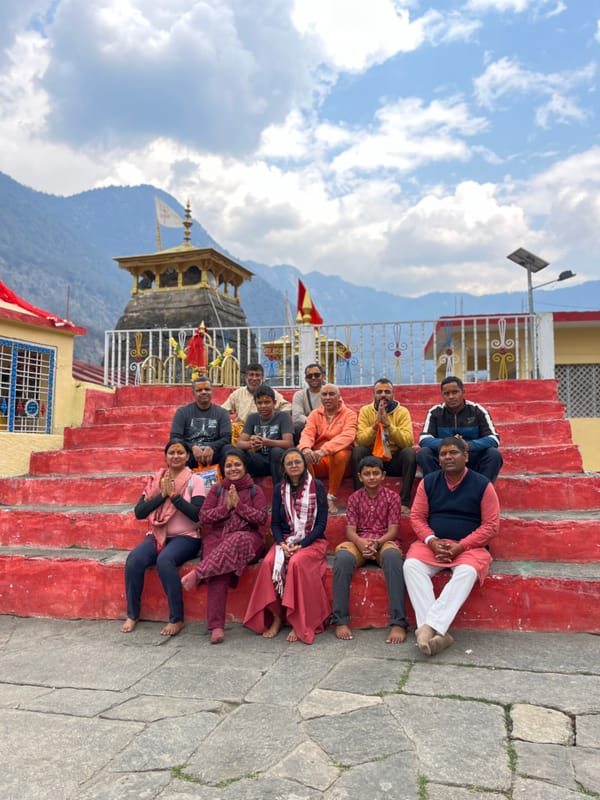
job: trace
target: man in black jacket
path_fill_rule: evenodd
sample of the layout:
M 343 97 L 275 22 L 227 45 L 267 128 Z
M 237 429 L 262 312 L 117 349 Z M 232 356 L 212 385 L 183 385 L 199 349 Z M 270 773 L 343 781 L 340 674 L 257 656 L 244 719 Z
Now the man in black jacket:
M 466 401 L 463 383 L 458 377 L 448 376 L 441 383 L 441 391 L 444 402 L 429 409 L 419 441 L 420 449 L 417 455 L 417 461 L 424 475 L 439 469 L 438 451 L 441 440 L 446 437 L 456 437 L 465 441 L 468 451 L 468 464 L 469 468 L 484 475 L 491 482 L 495 481 L 503 463 L 503 459 L 499 450 L 499 437 L 488 411 L 481 405 Z

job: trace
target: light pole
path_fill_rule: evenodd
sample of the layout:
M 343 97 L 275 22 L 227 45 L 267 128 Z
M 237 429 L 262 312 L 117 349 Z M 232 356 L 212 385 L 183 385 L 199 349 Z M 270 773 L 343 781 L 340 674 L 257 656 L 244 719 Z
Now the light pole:
M 576 274 L 570 270 L 565 270 L 560 273 L 558 277 L 554 279 L 532 287 L 533 290 L 552 284 L 560 282 L 567 280 L 576 276 Z
M 532 274 L 541 271 L 550 264 L 548 262 L 523 248 L 519 248 L 507 256 L 508 259 L 521 266 L 527 270 L 528 288 L 528 311 L 530 316 L 533 316 L 534 310 L 533 289 L 538 287 L 533 287 L 532 282 Z

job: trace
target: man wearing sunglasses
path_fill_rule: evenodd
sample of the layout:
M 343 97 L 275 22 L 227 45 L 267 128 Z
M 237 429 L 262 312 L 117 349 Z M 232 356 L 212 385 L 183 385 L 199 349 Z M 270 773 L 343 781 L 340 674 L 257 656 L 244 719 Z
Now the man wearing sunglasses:
M 295 392 L 292 399 L 292 418 L 294 425 L 294 443 L 298 444 L 302 432 L 306 423 L 309 414 L 316 408 L 321 407 L 321 391 L 325 378 L 324 372 L 318 363 L 311 363 L 305 369 L 304 376 L 308 388 L 301 389 Z

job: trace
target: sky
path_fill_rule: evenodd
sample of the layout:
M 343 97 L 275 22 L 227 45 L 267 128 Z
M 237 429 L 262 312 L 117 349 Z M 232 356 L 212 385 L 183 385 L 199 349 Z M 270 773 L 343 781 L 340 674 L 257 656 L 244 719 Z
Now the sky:
M 550 262 L 544 281 L 570 268 L 580 281 L 600 279 L 600 0 L 167 0 L 3 0 L 0 33 L 0 171 L 37 190 L 65 196 L 109 185 L 154 184 L 185 204 L 189 198 L 193 215 L 215 240 L 238 259 L 296 266 L 303 273 L 318 271 L 409 297 L 440 290 L 482 294 L 525 289 L 526 272 L 505 257 L 521 246 Z

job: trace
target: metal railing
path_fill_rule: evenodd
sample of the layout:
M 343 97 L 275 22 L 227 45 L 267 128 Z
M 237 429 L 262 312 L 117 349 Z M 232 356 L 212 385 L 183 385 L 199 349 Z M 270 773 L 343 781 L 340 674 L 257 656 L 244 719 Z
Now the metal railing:
M 396 384 L 416 384 L 435 383 L 447 375 L 457 375 L 467 382 L 507 379 L 527 379 L 537 376 L 537 355 L 532 346 L 534 317 L 524 314 L 473 317 L 457 317 L 398 322 L 325 325 L 269 326 L 242 328 L 207 328 L 214 352 L 221 353 L 230 348 L 242 371 L 247 364 L 258 361 L 264 366 L 266 380 L 274 386 L 293 388 L 303 385 L 303 367 L 312 361 L 322 364 L 330 382 L 345 386 L 372 385 L 378 377 L 386 376 Z M 180 355 L 194 332 L 192 328 L 175 329 L 113 330 L 105 332 L 105 385 L 112 386 L 152 383 L 178 385 L 190 383 L 192 371 L 173 346 L 172 340 L 178 342 Z M 156 369 L 148 370 L 148 364 L 162 364 L 158 380 Z

